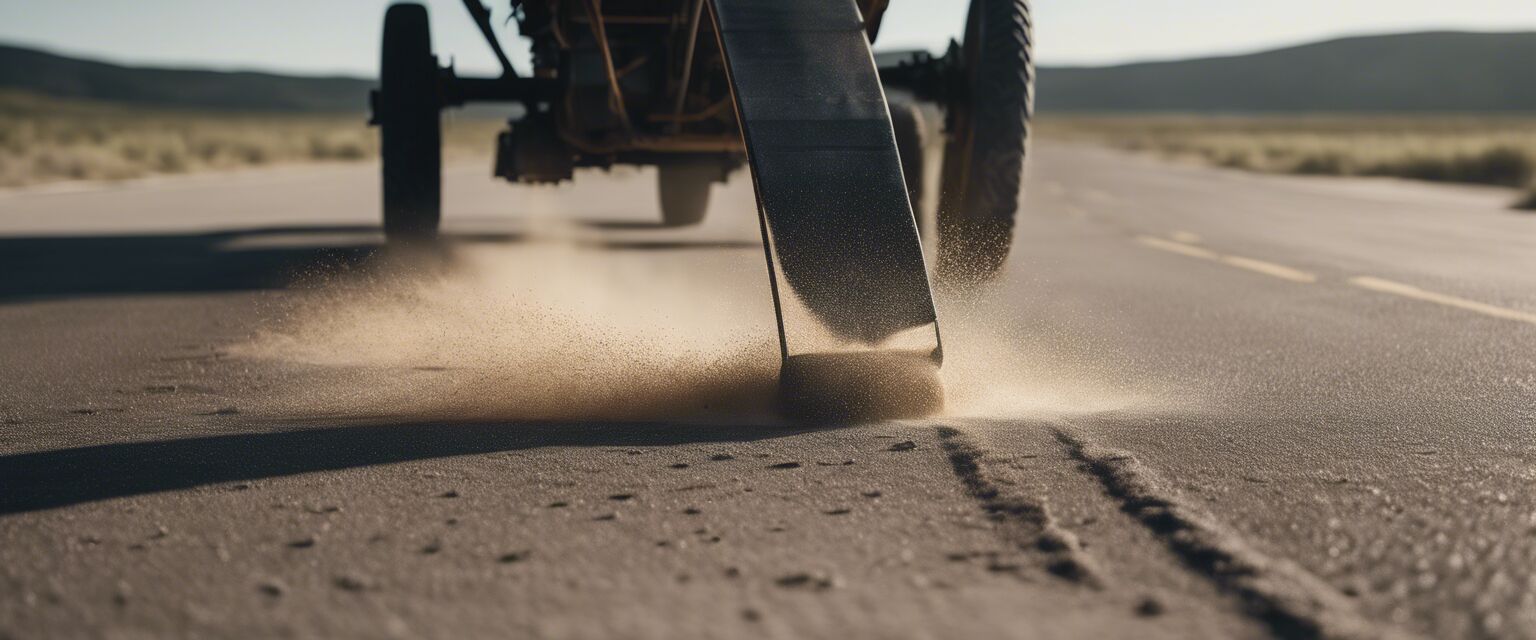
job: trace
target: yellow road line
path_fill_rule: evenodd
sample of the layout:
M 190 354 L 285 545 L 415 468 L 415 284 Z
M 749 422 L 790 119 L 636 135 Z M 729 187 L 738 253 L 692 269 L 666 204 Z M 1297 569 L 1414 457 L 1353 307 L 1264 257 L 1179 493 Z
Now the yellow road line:
M 1349 283 L 1362 288 L 1457 308 L 1493 317 L 1517 321 L 1536 325 L 1536 313 L 1523 312 L 1429 291 L 1409 285 L 1368 276 L 1350 278 Z
M 1536 325 L 1536 313 L 1515 310 L 1448 295 L 1427 291 L 1414 286 L 1369 276 L 1358 276 L 1348 279 L 1349 283 L 1360 288 L 1438 304 L 1482 314 L 1488 316 Z M 1144 246 L 1199 259 L 1208 260 L 1298 283 L 1316 283 L 1319 279 L 1315 274 L 1274 263 L 1238 256 L 1221 254 L 1200 246 L 1153 236 L 1137 236 L 1136 241 Z M 1199 238 L 1187 232 L 1174 234 L 1181 239 Z
M 1141 244 L 1166 251 L 1197 258 L 1212 260 L 1220 260 L 1220 255 L 1215 252 L 1199 247 L 1151 236 L 1140 236 L 1136 239 Z
M 1197 244 L 1202 242 L 1202 237 L 1197 234 L 1187 231 L 1174 231 L 1170 236 L 1174 241 L 1191 244 Z
M 1122 202 L 1120 197 L 1105 191 L 1094 189 L 1087 189 L 1079 192 L 1080 195 L 1089 200 L 1095 200 L 1100 202 L 1112 204 Z
M 1214 261 L 1231 266 L 1298 283 L 1315 283 L 1318 279 L 1316 275 L 1286 266 L 1264 261 L 1238 256 L 1224 255 L 1199 246 L 1152 236 L 1138 236 L 1137 241 L 1146 246 L 1191 257 Z
M 1226 255 L 1221 257 L 1220 261 L 1231 266 L 1245 269 L 1283 279 L 1301 283 L 1315 283 L 1318 279 L 1314 274 L 1277 264 L 1243 257 Z

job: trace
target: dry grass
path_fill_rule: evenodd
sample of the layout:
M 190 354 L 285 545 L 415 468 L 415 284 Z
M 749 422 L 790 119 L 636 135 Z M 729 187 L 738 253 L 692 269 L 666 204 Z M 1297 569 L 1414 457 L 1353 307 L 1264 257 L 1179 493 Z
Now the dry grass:
M 118 180 L 157 174 L 174 174 L 213 169 L 231 169 L 297 162 L 363 161 L 377 157 L 377 132 L 364 124 L 364 114 L 309 115 L 210 113 L 140 109 L 103 104 L 63 101 L 16 93 L 0 93 L 0 187 L 13 187 L 67 180 Z M 493 120 L 456 120 L 445 131 L 445 144 L 450 154 L 490 154 L 499 123 Z
M 1427 180 L 1530 188 L 1530 193 L 1515 206 L 1536 211 L 1536 117 L 1402 116 L 1232 117 L 1160 116 L 1051 116 L 1042 117 L 1038 129 L 1043 136 L 1088 141 L 1245 170 L 1293 174 L 1391 176 Z M 377 157 L 377 131 L 365 126 L 363 114 L 305 115 L 218 113 L 153 110 L 94 103 L 62 101 L 25 94 L 0 92 L 0 188 L 67 180 L 119 180 L 144 176 L 300 162 L 365 161 Z M 444 144 L 449 156 L 489 155 L 501 122 L 486 118 L 449 117 Z
M 1199 117 L 1191 116 L 1053 116 L 1042 118 L 1039 129 L 1044 136 L 1104 143 L 1119 148 L 1201 161 L 1223 167 L 1265 172 L 1314 175 L 1389 176 L 1421 180 L 1502 186 L 1533 189 L 1524 205 L 1536 208 L 1536 117 L 1496 116 L 1421 116 Z

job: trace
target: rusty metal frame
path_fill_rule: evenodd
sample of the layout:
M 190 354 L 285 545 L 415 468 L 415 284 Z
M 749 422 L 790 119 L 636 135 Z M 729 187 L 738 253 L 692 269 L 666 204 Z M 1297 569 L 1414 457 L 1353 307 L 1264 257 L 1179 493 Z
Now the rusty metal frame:
M 463 4 L 471 15 L 483 36 L 493 51 L 503 71 L 503 77 L 516 78 L 517 74 L 499 41 L 495 33 L 490 20 L 491 16 L 489 9 L 478 0 L 463 0 Z
M 610 106 L 614 110 L 626 132 L 633 132 L 633 126 L 630 120 L 607 36 L 605 23 L 602 16 L 601 0 L 583 0 L 582 4 L 586 12 L 593 34 L 603 58 L 604 69 L 608 82 L 612 101 Z
M 706 0 L 693 0 L 693 5 L 689 25 L 682 72 L 674 107 L 671 130 L 675 133 L 679 131 L 683 122 L 683 113 L 691 79 L 698 36 L 701 25 L 704 6 Z
M 553 37 L 562 49 L 571 48 L 571 25 L 581 25 L 590 30 L 601 55 L 609 97 L 609 107 L 618 118 L 623 133 L 604 140 L 584 139 L 561 130 L 560 137 L 579 152 L 590 155 L 614 155 L 632 151 L 645 152 L 708 153 L 741 154 L 746 148 L 739 134 L 683 135 L 683 125 L 715 117 L 732 106 L 732 100 L 714 104 L 696 113 L 686 113 L 688 92 L 695 79 L 707 0 L 683 0 L 679 11 L 670 16 L 604 15 L 602 0 L 539 0 L 549 3 L 553 17 L 550 25 Z M 607 30 L 608 24 L 637 24 L 672 25 L 675 33 L 678 28 L 687 28 L 682 68 L 672 104 L 644 117 L 647 121 L 665 123 L 664 135 L 645 135 L 636 130 L 628 109 L 621 81 L 628 69 L 618 69 Z M 519 77 L 494 32 L 487 7 L 479 0 L 461 0 L 503 67 L 503 75 L 498 78 L 458 78 L 449 69 L 444 106 L 461 106 L 469 102 L 488 101 L 529 101 L 555 98 L 558 83 L 552 80 Z M 883 4 L 886 0 L 856 0 Z

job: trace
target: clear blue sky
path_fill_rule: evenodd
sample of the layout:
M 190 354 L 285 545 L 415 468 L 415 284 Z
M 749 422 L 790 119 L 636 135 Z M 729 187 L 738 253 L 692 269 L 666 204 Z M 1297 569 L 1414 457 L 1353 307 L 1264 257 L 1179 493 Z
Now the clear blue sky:
M 222 68 L 268 69 L 287 72 L 371 74 L 376 64 L 380 19 L 387 0 L 0 0 L 0 41 L 132 63 Z M 1035 0 L 1039 57 L 1045 64 L 1094 64 L 1250 51 L 1343 35 L 1435 29 L 1499 31 L 1536 30 L 1536 0 Z M 961 28 L 966 0 L 894 0 L 880 44 L 882 48 L 939 47 Z M 458 0 L 431 0 L 439 50 L 454 55 L 461 70 L 484 71 L 495 67 Z M 506 15 L 505 0 L 495 0 L 498 18 Z M 526 57 L 515 45 L 516 58 Z

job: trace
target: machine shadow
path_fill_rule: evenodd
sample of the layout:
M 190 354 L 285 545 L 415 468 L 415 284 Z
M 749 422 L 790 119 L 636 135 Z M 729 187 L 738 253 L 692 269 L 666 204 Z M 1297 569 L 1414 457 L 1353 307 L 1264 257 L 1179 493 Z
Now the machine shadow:
M 601 230 L 621 231 L 638 230 L 662 230 L 675 229 L 680 227 L 668 225 L 660 221 L 628 220 L 599 220 L 590 219 L 586 220 L 577 220 L 578 224 L 587 228 Z
M 609 240 L 589 244 L 602 249 L 620 251 L 677 251 L 700 250 L 732 250 L 749 249 L 761 251 L 763 246 L 760 240 L 724 240 L 678 241 L 668 240 L 650 241 L 630 240 L 626 241 L 616 240 Z
M 196 234 L 0 237 L 0 304 L 39 299 L 131 294 L 174 293 L 208 293 L 283 288 L 308 269 L 358 266 L 378 250 L 377 228 L 355 226 L 318 226 L 314 227 L 276 227 Z M 264 236 L 278 236 L 298 240 L 356 236 L 346 244 L 305 242 L 239 247 L 239 241 Z
M 89 502 L 212 485 L 308 473 L 439 458 L 553 447 L 624 447 L 759 441 L 817 431 L 811 427 L 636 423 L 525 423 L 519 424 L 453 423 L 395 423 L 234 434 L 160 441 L 114 444 L 0 456 L 0 516 L 63 507 Z
M 353 226 L 271 227 L 187 234 L 0 237 L 0 304 L 46 299 L 139 294 L 180 293 L 214 293 L 288 288 L 305 274 L 341 271 L 391 263 L 377 226 Z M 599 239 L 579 243 L 592 248 L 620 251 L 731 249 L 761 247 L 758 241 Z M 530 239 L 518 233 L 445 233 L 440 258 L 450 260 L 447 249 L 462 245 L 519 243 Z

